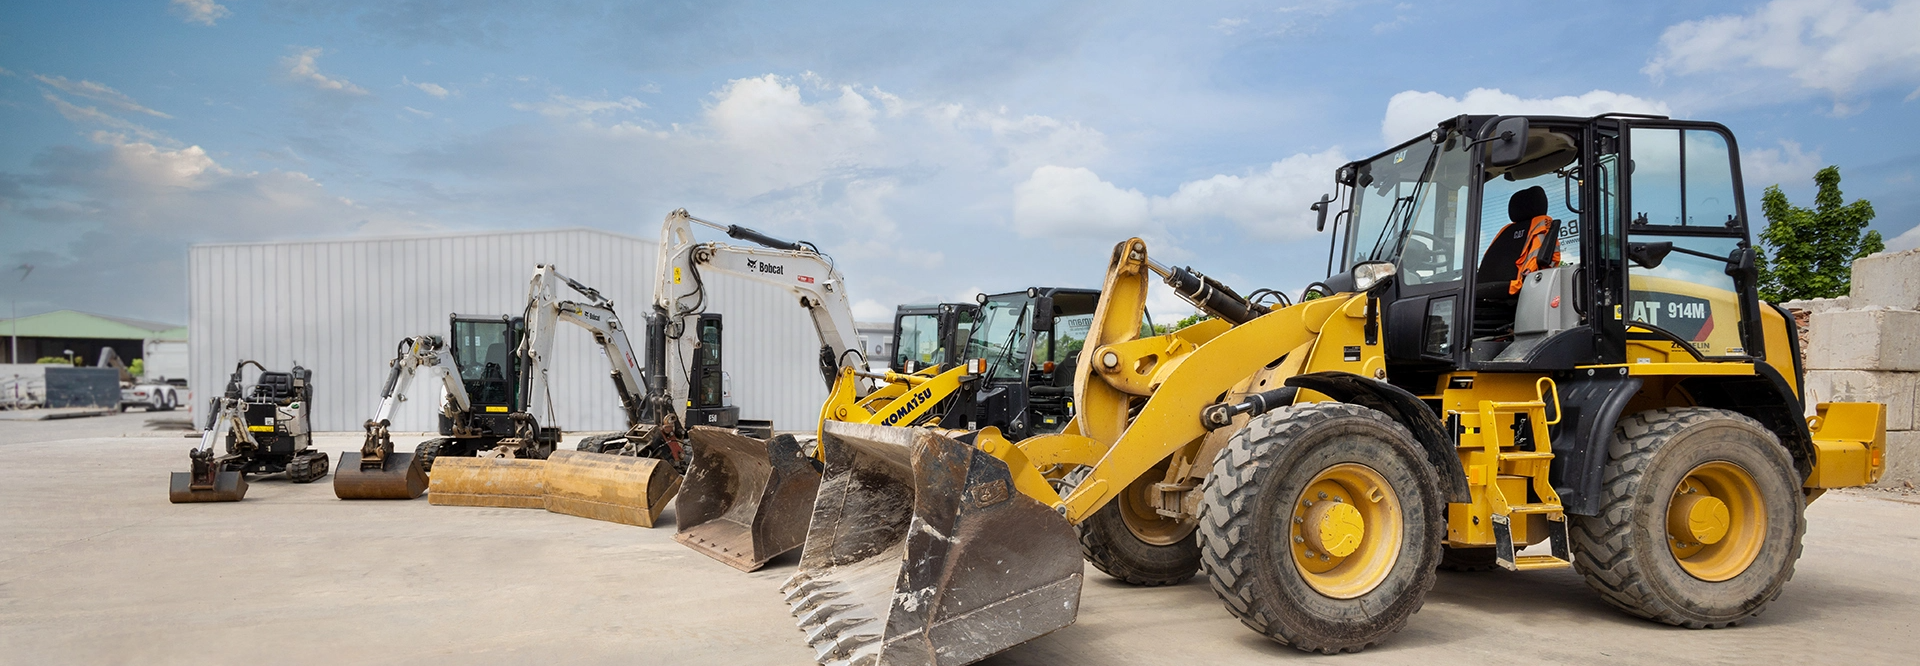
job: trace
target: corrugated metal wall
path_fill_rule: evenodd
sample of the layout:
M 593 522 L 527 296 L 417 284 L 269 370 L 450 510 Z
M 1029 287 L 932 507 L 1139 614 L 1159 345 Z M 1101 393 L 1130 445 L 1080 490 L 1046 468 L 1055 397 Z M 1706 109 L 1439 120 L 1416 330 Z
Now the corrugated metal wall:
M 519 314 L 524 306 L 527 280 L 537 262 L 555 264 L 560 272 L 612 298 L 637 352 L 645 346 L 643 314 L 649 311 L 657 242 L 594 230 L 557 230 L 402 238 L 193 246 L 189 261 L 191 373 L 197 423 L 207 399 L 221 391 L 235 363 L 249 358 L 281 371 L 297 362 L 315 373 L 314 428 L 325 431 L 357 431 L 378 408 L 380 390 L 397 343 L 411 334 L 448 334 L 448 314 Z M 710 311 L 725 315 L 725 364 L 742 418 L 771 419 L 781 430 L 811 430 L 827 391 L 816 365 L 818 338 L 805 314 L 788 291 L 769 285 L 714 275 L 707 283 L 712 295 Z M 550 374 L 557 425 L 568 431 L 605 431 L 625 428 L 607 363 L 585 330 L 561 323 Z M 439 386 L 418 381 L 392 421 L 397 432 L 436 430 Z

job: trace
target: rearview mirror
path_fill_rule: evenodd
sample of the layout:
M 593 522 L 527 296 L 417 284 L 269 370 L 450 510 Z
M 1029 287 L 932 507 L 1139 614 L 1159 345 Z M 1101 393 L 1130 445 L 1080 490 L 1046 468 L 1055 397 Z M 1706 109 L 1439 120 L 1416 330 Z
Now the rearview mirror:
M 1495 167 L 1508 167 L 1520 163 L 1525 156 L 1530 126 L 1528 119 L 1524 117 L 1505 117 L 1496 122 L 1484 131 L 1480 142 L 1485 143 L 1486 164 Z
M 1331 195 L 1323 194 L 1322 198 L 1309 207 L 1317 213 L 1316 232 L 1321 232 L 1325 230 L 1326 223 L 1328 215 L 1328 209 L 1332 200 Z
M 1628 243 L 1628 257 L 1637 265 L 1643 268 L 1652 269 L 1659 267 L 1673 250 L 1673 242 L 1663 241 L 1662 242 Z
M 1034 312 L 1031 328 L 1036 332 L 1051 332 L 1054 327 L 1054 306 L 1051 296 L 1039 296 L 1033 300 Z

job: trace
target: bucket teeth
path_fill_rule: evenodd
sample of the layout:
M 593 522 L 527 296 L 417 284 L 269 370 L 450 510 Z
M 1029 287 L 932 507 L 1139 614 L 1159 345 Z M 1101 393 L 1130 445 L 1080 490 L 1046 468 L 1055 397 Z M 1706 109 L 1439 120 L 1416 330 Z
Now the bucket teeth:
M 825 587 L 827 583 L 823 581 L 808 580 L 797 584 L 790 584 L 781 589 L 786 592 L 785 600 L 789 603 L 795 603 L 814 591 Z
M 880 636 L 873 634 L 850 634 L 827 645 L 818 647 L 816 659 L 822 666 L 859 665 L 878 665 L 880 656 Z
M 855 607 L 851 604 L 829 604 L 798 616 L 798 626 L 803 630 L 809 630 L 826 622 L 836 615 Z
M 812 580 L 812 575 L 808 572 L 797 572 L 784 581 L 778 591 L 785 595 L 798 586 Z
M 835 590 L 822 590 L 800 600 L 792 606 L 792 613 L 797 616 L 812 611 L 824 602 L 846 596 L 846 592 Z
M 833 652 L 841 650 L 843 637 L 850 638 L 861 636 L 870 636 L 869 640 L 878 639 L 867 634 L 851 634 L 850 630 L 875 622 L 876 618 L 866 617 L 846 617 L 831 619 L 806 634 L 809 645 L 819 648 L 823 657 L 831 657 Z

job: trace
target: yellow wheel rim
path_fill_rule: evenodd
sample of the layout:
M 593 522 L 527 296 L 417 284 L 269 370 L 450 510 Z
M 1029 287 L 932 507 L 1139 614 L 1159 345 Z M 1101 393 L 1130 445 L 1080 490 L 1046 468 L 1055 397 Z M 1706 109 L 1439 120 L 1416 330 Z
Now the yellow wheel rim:
M 1152 501 L 1152 494 L 1159 492 L 1155 487 L 1164 477 L 1169 461 L 1164 461 L 1132 483 L 1122 494 L 1118 503 L 1123 521 L 1129 531 L 1142 542 L 1157 546 L 1168 546 L 1180 542 L 1193 532 L 1197 525 L 1166 517 L 1158 513 Z
M 1343 463 L 1319 472 L 1294 502 L 1288 520 L 1287 539 L 1295 565 L 1304 580 L 1320 594 L 1336 599 L 1351 599 L 1367 593 L 1384 581 L 1396 562 L 1405 526 L 1395 491 L 1378 471 L 1360 464 Z
M 1745 571 L 1757 557 L 1764 539 L 1766 528 L 1766 510 L 1754 480 L 1745 470 L 1730 462 L 1716 461 L 1697 466 L 1678 484 L 1669 500 L 1665 524 L 1670 551 L 1685 572 L 1703 581 L 1718 582 L 1730 579 Z

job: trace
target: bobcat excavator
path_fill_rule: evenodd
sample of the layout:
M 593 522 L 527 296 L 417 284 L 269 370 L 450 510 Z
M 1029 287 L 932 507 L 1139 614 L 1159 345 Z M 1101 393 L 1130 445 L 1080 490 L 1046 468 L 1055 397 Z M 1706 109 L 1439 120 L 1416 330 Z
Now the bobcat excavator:
M 1301 302 L 1259 302 L 1191 269 L 1161 265 L 1138 238 L 1116 245 L 1072 388 L 1077 411 L 1063 432 L 1011 441 L 994 429 L 954 432 L 827 422 L 820 442 L 825 468 L 798 572 L 782 588 L 821 663 L 965 665 L 1073 623 L 1085 562 L 1133 585 L 1171 585 L 1203 572 L 1229 613 L 1263 636 L 1308 652 L 1355 652 L 1389 638 L 1419 609 L 1440 565 L 1528 570 L 1573 567 L 1610 604 L 1639 617 L 1689 628 L 1725 628 L 1759 612 L 1782 591 L 1801 552 L 1805 505 L 1827 489 L 1873 483 L 1885 468 L 1885 406 L 1871 403 L 1820 403 L 1806 419 L 1796 328 L 1780 307 L 1760 301 L 1733 134 L 1717 123 L 1609 113 L 1598 117 L 1459 116 L 1379 155 L 1339 167 L 1334 195 L 1313 206 L 1334 225 L 1327 278 L 1304 289 Z M 1136 325 L 1153 275 L 1212 319 L 1165 335 L 1141 336 Z
M 206 424 L 199 445 L 190 451 L 191 471 L 171 473 L 169 498 L 171 503 L 242 501 L 249 487 L 244 475 L 283 473 L 293 483 L 310 483 L 328 474 L 329 460 L 327 453 L 311 448 L 309 417 L 311 394 L 310 373 L 297 365 L 289 372 L 268 371 L 255 360 L 237 364 L 223 395 L 210 401 Z M 253 384 L 244 385 L 242 373 L 249 364 L 260 370 Z M 224 442 L 226 454 L 216 455 L 213 447 Z

